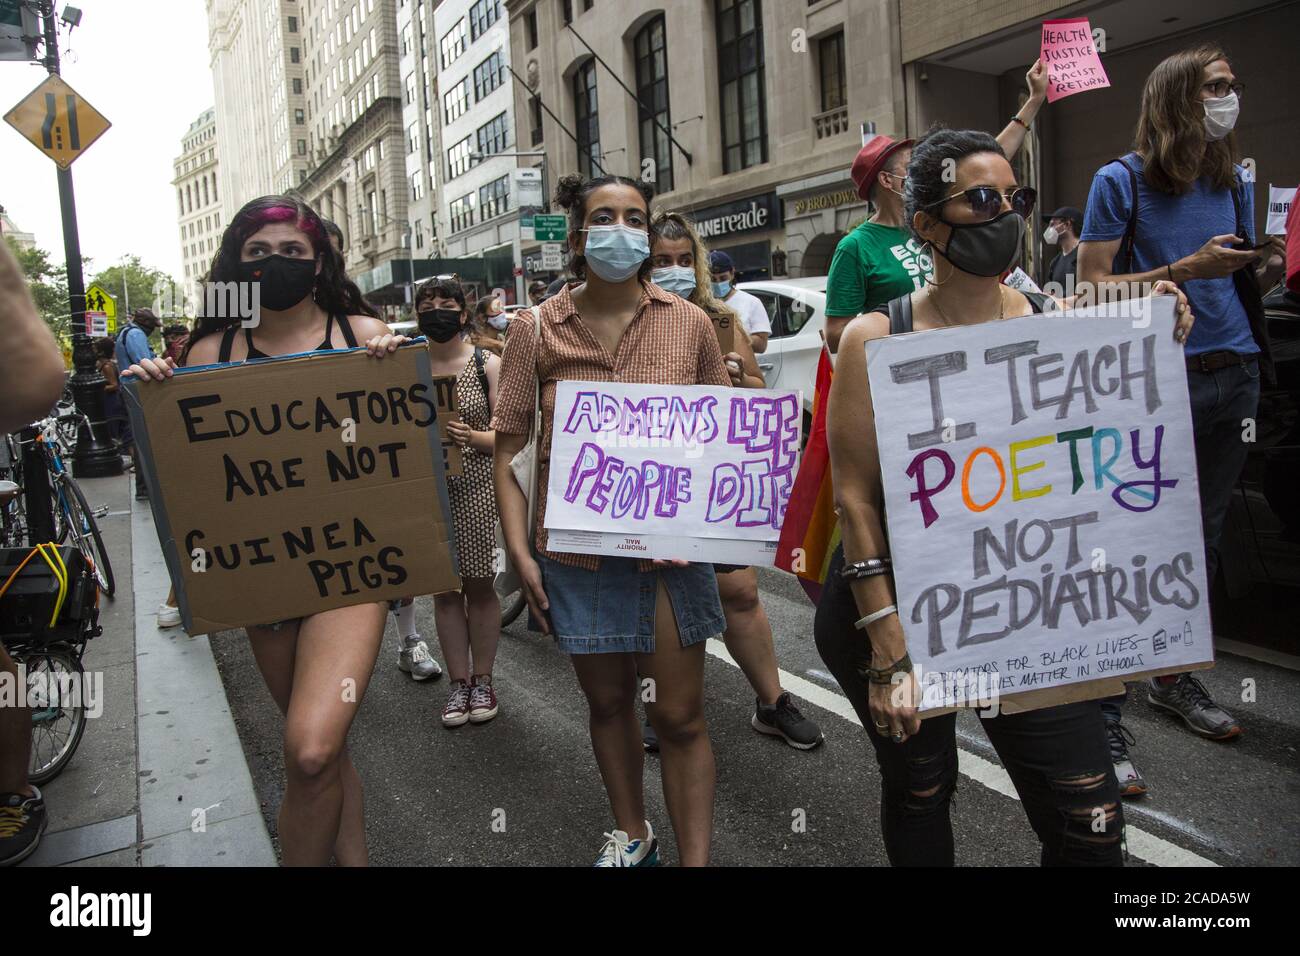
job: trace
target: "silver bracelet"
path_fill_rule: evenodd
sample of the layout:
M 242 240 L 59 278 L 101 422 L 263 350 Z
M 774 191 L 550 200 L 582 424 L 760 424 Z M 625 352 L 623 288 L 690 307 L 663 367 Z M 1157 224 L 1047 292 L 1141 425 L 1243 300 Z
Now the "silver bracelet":
M 869 625 L 892 614 L 897 613 L 897 609 L 896 605 L 891 604 L 877 611 L 867 615 L 855 622 L 855 628 L 865 631 Z

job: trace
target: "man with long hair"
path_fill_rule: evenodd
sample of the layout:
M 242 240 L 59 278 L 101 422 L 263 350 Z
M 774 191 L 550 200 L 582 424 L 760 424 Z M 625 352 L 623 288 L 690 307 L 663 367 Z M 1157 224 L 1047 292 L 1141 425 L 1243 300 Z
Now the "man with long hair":
M 1207 581 L 1214 582 L 1218 545 L 1230 498 L 1247 454 L 1241 423 L 1257 414 L 1261 371 L 1269 371 L 1268 347 L 1259 295 L 1262 261 L 1273 248 L 1272 240 L 1258 247 L 1255 239 L 1253 177 L 1238 162 L 1240 156 L 1234 130 L 1243 91 L 1223 50 L 1203 45 L 1168 57 L 1151 72 L 1143 90 L 1134 151 L 1098 170 L 1090 191 L 1078 261 L 1082 295 L 1104 292 L 1109 299 L 1145 296 L 1157 280 L 1173 280 L 1187 295 L 1196 319 L 1185 345 L 1206 550 Z M 1213 740 L 1239 737 L 1242 728 L 1189 673 L 1151 679 L 1147 693 L 1151 705 L 1180 716 L 1193 732 Z M 1105 704 L 1112 754 L 1122 793 L 1130 797 L 1147 791 L 1126 750 L 1133 738 L 1120 723 L 1122 696 Z

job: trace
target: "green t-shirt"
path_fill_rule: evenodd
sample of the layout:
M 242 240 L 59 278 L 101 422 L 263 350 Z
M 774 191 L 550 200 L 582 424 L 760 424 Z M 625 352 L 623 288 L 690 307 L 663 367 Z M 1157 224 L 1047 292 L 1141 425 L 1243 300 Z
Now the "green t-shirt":
M 874 309 L 895 298 L 922 289 L 933 270 L 932 257 L 922 253 L 920 245 L 907 229 L 865 221 L 840 241 L 834 254 L 828 275 L 826 315 L 830 317 L 852 317 Z

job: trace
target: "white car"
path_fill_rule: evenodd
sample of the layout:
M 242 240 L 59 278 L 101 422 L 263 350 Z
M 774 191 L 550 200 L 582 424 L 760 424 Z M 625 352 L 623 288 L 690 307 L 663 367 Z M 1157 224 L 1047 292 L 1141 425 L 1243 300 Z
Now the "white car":
M 816 373 L 825 325 L 825 314 L 827 276 L 740 282 L 738 288 L 758 298 L 767 310 L 772 327 L 766 351 L 755 356 L 765 377 L 768 389 L 802 390 L 806 427 L 811 420 Z

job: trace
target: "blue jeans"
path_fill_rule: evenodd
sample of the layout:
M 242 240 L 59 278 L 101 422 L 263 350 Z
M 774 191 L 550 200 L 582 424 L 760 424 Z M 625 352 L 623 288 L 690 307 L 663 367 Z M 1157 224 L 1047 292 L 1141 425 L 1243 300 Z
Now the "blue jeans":
M 1251 355 L 1241 364 L 1209 372 L 1188 371 L 1188 379 L 1206 555 L 1207 584 L 1212 588 L 1219 560 L 1218 547 L 1232 494 L 1247 457 L 1248 445 L 1243 439 L 1243 419 L 1254 419 L 1257 415 L 1260 393 L 1260 370 L 1257 358 Z M 1103 701 L 1103 711 L 1109 720 L 1119 720 L 1124 694 Z

